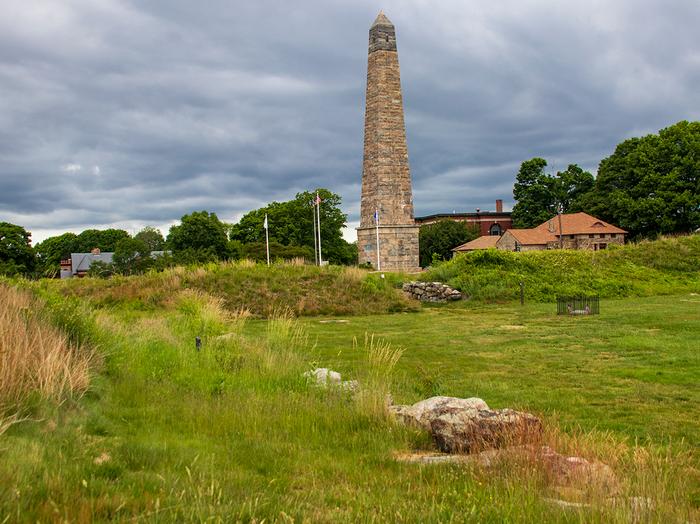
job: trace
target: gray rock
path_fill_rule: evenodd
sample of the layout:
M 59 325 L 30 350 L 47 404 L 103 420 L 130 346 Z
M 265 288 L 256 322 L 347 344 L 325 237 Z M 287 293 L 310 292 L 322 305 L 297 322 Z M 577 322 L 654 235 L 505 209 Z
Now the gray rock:
M 463 399 L 451 397 L 433 397 L 409 406 L 391 406 L 390 410 L 403 422 L 416 425 L 430 432 L 438 448 L 445 453 L 473 453 L 492 448 L 501 448 L 515 445 L 535 443 L 540 439 L 542 429 L 541 421 L 533 415 L 508 409 L 498 410 L 491 410 L 483 400 L 478 398 Z
M 481 409 L 476 411 L 455 409 L 447 407 L 439 410 L 433 414 L 430 422 L 431 426 L 431 433 L 437 446 L 441 451 L 449 453 L 472 453 L 491 448 L 499 448 L 536 442 L 541 436 L 542 428 L 540 420 L 531 414 L 508 409 L 498 410 Z
M 436 396 L 418 402 L 412 405 L 395 405 L 390 407 L 390 410 L 401 420 L 405 423 L 416 425 L 428 431 L 431 429 L 431 421 L 437 411 L 449 408 L 476 412 L 480 409 L 489 409 L 487 404 L 481 398 L 471 398 L 465 399 L 453 397 L 441 396 Z
M 346 380 L 348 381 L 343 381 L 338 384 L 338 387 L 343 390 L 349 391 L 354 393 L 355 392 L 359 390 L 359 382 L 356 380 Z
M 487 468 L 496 467 L 504 461 L 537 465 L 545 474 L 552 485 L 565 490 L 583 493 L 593 491 L 610 496 L 620 492 L 620 484 L 612 469 L 602 462 L 592 461 L 579 457 L 561 455 L 547 446 L 516 446 L 500 449 L 491 449 L 469 455 L 430 453 L 423 452 L 398 454 L 395 458 L 401 462 L 421 464 L 472 464 Z M 618 504 L 631 504 L 634 512 L 639 513 L 650 508 L 650 500 L 639 497 L 629 499 L 619 499 Z M 616 502 L 615 498 L 610 498 L 610 502 Z
M 313 380 L 316 384 L 320 386 L 337 385 L 341 383 L 341 374 L 327 368 L 317 368 L 313 370 L 305 372 L 304 376 Z
M 446 285 L 439 282 L 421 282 L 413 281 L 402 284 L 402 290 L 414 299 L 426 302 L 441 302 L 451 300 L 458 300 L 462 298 L 462 294 L 457 290 L 455 290 Z

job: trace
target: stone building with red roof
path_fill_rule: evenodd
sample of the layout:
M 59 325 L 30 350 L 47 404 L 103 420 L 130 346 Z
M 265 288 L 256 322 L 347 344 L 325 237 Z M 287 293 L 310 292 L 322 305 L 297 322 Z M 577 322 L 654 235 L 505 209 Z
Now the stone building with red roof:
M 502 250 L 515 251 L 554 249 L 603 250 L 611 244 L 623 245 L 627 231 L 582 212 L 576 213 L 558 215 L 532 229 L 510 229 L 505 232 L 496 243 L 495 247 Z

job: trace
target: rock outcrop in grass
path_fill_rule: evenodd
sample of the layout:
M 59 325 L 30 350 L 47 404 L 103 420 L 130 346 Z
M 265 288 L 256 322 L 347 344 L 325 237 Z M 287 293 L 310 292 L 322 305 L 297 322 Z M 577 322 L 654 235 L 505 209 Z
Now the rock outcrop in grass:
M 438 449 L 446 453 L 474 453 L 487 449 L 537 443 L 541 439 L 542 427 L 540 419 L 530 414 L 509 409 L 493 410 L 480 398 L 463 399 L 450 397 L 433 397 L 410 406 L 392 406 L 391 410 L 403 421 L 417 425 L 429 431 Z

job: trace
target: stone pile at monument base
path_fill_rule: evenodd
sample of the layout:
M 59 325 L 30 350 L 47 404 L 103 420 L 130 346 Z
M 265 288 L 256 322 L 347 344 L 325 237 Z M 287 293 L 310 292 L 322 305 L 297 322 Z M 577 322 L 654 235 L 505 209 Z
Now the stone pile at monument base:
M 424 282 L 413 281 L 402 284 L 402 290 L 412 298 L 420 301 L 429 302 L 439 302 L 454 301 L 462 299 L 462 295 L 459 291 L 439 282 Z

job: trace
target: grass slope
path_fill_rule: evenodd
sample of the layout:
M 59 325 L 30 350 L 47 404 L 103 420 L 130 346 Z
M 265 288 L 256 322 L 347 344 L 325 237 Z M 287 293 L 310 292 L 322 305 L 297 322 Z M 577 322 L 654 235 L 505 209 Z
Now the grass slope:
M 43 286 L 55 288 L 64 296 L 84 299 L 99 307 L 114 306 L 130 308 L 136 310 L 151 310 L 172 305 L 173 299 L 181 289 L 201 290 L 222 298 L 226 307 L 232 311 L 246 309 L 255 316 L 268 317 L 276 311 L 288 310 L 299 316 L 366 314 L 417 310 L 418 306 L 395 289 L 397 275 L 385 279 L 358 269 L 334 266 L 320 268 L 315 266 L 279 263 L 269 266 L 247 262 L 208 264 L 207 266 L 192 268 L 178 267 L 164 272 L 132 277 L 113 277 L 108 280 L 93 278 L 41 282 Z
M 490 249 L 463 254 L 432 269 L 421 277 L 425 280 L 443 281 L 462 291 L 476 301 L 504 301 L 516 299 L 519 295 L 519 282 L 524 282 L 526 299 L 551 302 L 557 295 L 580 294 L 599 294 L 603 299 L 633 296 L 649 296 L 687 292 L 700 292 L 700 234 L 686 237 L 667 238 L 610 248 L 600 252 L 563 250 L 535 251 L 516 253 Z

